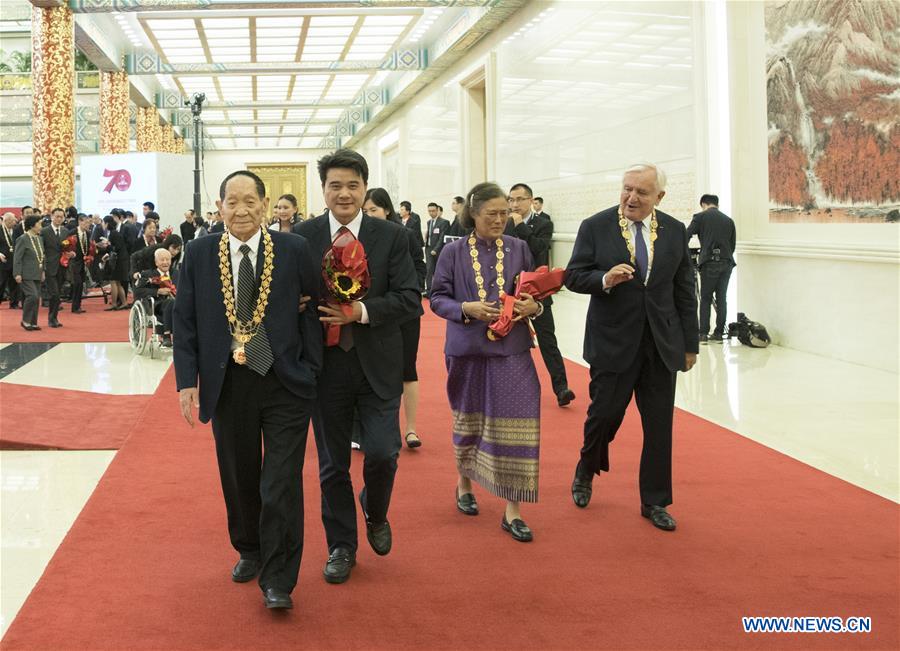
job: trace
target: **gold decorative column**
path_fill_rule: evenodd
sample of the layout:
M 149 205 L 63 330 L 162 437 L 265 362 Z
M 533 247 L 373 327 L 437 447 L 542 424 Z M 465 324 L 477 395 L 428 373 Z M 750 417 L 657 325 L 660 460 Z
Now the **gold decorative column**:
M 65 207 L 74 203 L 74 169 L 75 147 L 74 112 L 74 23 L 72 11 L 66 6 L 48 8 L 32 7 L 32 66 L 33 112 L 32 131 L 34 204 L 46 212 L 56 207 Z
M 137 133 L 137 150 L 140 152 L 155 152 L 160 151 L 160 131 L 158 111 L 155 107 L 139 107 L 138 109 L 136 129 Z
M 106 154 L 127 153 L 129 148 L 129 84 L 127 74 L 123 72 L 100 72 L 100 152 Z
M 184 138 L 180 136 L 175 136 L 175 144 L 173 153 L 181 154 L 185 154 L 185 143 Z

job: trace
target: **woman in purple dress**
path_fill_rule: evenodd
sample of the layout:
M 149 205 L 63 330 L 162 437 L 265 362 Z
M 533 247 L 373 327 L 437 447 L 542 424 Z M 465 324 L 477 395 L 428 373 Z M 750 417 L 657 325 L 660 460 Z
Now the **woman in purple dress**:
M 541 305 L 525 293 L 515 303 L 513 327 L 505 337 L 489 336 L 488 324 L 499 316 L 503 294 L 514 291 L 518 273 L 533 270 L 533 260 L 525 241 L 503 234 L 509 214 L 505 192 L 493 183 L 481 183 L 468 192 L 460 223 L 474 232 L 445 246 L 437 263 L 432 284 L 431 309 L 447 321 L 445 352 L 448 375 L 447 393 L 453 414 L 453 440 L 459 476 L 456 492 L 457 508 L 468 516 L 479 514 L 472 488 L 472 480 L 508 503 L 500 526 L 519 542 L 532 541 L 532 533 L 521 517 L 519 502 L 537 502 L 540 419 L 540 387 L 531 354 L 533 342 L 527 319 L 540 315 Z

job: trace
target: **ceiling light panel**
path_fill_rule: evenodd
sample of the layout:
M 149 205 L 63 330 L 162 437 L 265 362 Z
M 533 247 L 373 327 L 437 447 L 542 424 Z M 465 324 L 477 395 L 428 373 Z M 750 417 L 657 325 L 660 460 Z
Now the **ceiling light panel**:
M 395 15 L 385 15 L 383 16 L 373 15 L 365 17 L 364 26 L 395 26 L 404 27 L 409 24 L 409 23 L 413 16 Z
M 293 120 L 306 120 L 311 118 L 314 110 L 308 109 L 292 109 L 287 111 L 287 118 Z
M 298 31 L 302 26 L 304 21 L 304 17 L 258 17 L 256 20 L 257 29 L 273 27 L 295 27 Z
M 234 39 L 249 40 L 249 31 L 247 28 L 235 29 L 211 29 L 205 28 L 204 32 L 209 42 L 228 42 Z
M 334 120 L 338 119 L 343 113 L 343 109 L 319 109 L 316 113 L 316 119 Z
M 294 37 L 265 37 L 257 34 L 257 52 L 282 51 L 288 51 L 293 55 L 298 43 L 298 39 Z
M 249 26 L 249 22 L 247 18 L 236 18 L 204 18 L 200 20 L 205 30 L 220 30 L 240 28 L 246 28 Z
M 217 136 L 228 135 L 230 132 L 230 126 L 204 126 L 204 132 L 208 134 L 213 136 Z
M 313 27 L 308 30 L 307 36 L 308 38 L 341 37 L 346 38 L 353 32 L 352 28 L 336 27 L 327 27 L 317 28 Z
M 291 38 L 296 41 L 301 33 L 299 29 L 293 28 L 275 28 L 259 29 L 256 30 L 257 40 L 261 39 L 276 38 Z
M 313 46 L 341 46 L 345 45 L 347 41 L 347 37 L 310 37 L 308 36 L 305 42 L 306 47 Z
M 146 23 L 153 31 L 166 29 L 171 30 L 196 30 L 195 24 L 193 19 L 148 19 Z
M 310 27 L 321 27 L 352 26 L 356 24 L 358 17 L 356 16 L 315 16 L 310 19 Z

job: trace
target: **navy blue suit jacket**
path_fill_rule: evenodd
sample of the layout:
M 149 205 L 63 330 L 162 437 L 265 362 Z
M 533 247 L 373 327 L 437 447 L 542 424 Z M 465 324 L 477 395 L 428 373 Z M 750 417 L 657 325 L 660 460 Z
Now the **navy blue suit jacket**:
M 583 357 L 591 366 L 603 371 L 624 372 L 637 355 L 645 324 L 649 323 L 659 354 L 671 372 L 685 369 L 685 352 L 697 353 L 699 342 L 698 318 L 693 275 L 685 226 L 678 220 L 657 210 L 658 226 L 651 269 L 647 285 L 637 276 L 605 292 L 602 286 L 602 276 L 614 266 L 624 263 L 631 265 L 629 253 L 618 222 L 618 205 L 591 216 L 581 223 L 566 274 L 566 287 L 572 291 L 591 295 L 587 317 Z
M 179 276 L 173 326 L 174 360 L 178 390 L 199 386 L 201 422 L 208 422 L 215 412 L 231 353 L 232 339 L 225 314 L 218 255 L 220 240 L 225 235 L 203 237 L 193 240 L 185 247 L 184 258 Z M 311 399 L 316 397 L 317 376 L 322 366 L 322 330 L 314 307 L 319 288 L 318 275 L 320 257 L 313 254 L 307 241 L 297 235 L 270 231 L 274 248 L 274 265 L 271 290 L 264 322 L 274 357 L 274 372 L 285 387 L 300 398 Z M 312 304 L 302 314 L 297 311 L 302 295 L 313 296 Z M 261 240 L 257 261 L 257 277 L 261 276 L 263 261 Z

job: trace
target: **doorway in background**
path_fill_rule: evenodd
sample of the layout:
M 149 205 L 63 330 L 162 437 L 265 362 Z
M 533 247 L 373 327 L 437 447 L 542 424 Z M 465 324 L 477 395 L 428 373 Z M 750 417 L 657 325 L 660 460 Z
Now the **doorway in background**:
M 268 223 L 271 223 L 273 216 L 273 209 L 279 197 L 284 194 L 292 194 L 297 198 L 298 210 L 305 218 L 309 217 L 307 206 L 307 164 L 290 165 L 286 164 L 248 164 L 247 169 L 261 178 L 265 184 L 267 197 L 269 197 L 270 203 L 269 212 L 267 216 Z

